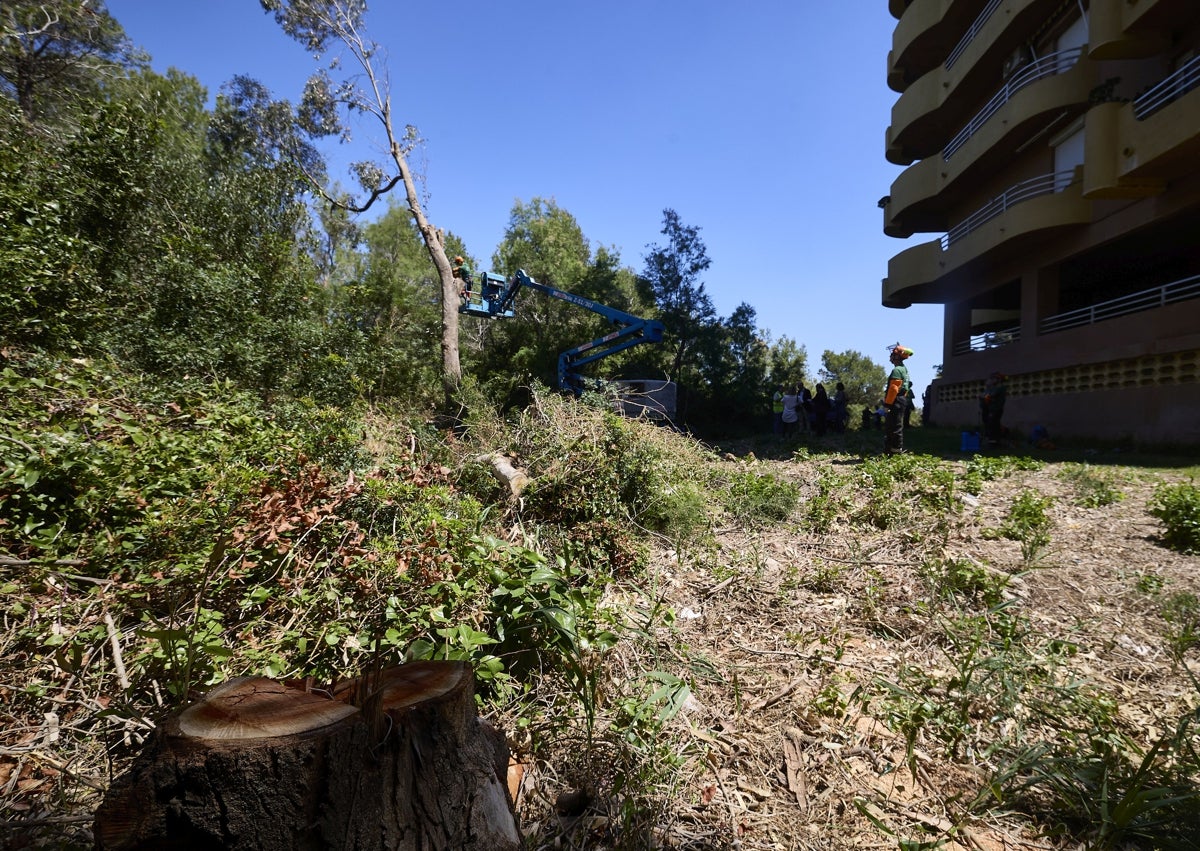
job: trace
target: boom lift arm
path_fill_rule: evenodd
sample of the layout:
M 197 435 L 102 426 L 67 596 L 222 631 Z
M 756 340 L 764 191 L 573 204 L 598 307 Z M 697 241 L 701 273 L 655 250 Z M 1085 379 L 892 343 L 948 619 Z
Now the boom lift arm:
M 558 359 L 557 376 L 558 388 L 580 394 L 584 388 L 585 378 L 578 372 L 581 367 L 641 343 L 659 343 L 663 340 L 664 326 L 657 320 L 648 320 L 536 281 L 523 270 L 518 270 L 510 280 L 491 273 L 483 273 L 477 282 L 468 282 L 460 313 L 488 318 L 509 317 L 514 316 L 513 303 L 519 288 L 525 287 L 584 308 L 598 314 L 617 326 L 617 330 L 561 353 Z

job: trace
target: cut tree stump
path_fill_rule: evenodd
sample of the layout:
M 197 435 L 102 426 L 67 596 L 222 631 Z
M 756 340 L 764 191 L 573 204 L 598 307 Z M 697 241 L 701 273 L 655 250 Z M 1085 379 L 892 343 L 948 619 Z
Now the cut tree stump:
M 503 736 L 475 716 L 472 671 L 459 662 L 419 662 L 387 669 L 371 678 L 348 683 L 329 693 L 305 689 L 304 684 L 249 677 L 226 682 L 156 730 L 128 772 L 116 779 L 95 816 L 95 843 L 99 850 L 212 851 L 231 849 L 345 849 L 349 851 L 436 851 L 440 849 L 518 850 L 522 843 L 505 785 L 508 751 Z

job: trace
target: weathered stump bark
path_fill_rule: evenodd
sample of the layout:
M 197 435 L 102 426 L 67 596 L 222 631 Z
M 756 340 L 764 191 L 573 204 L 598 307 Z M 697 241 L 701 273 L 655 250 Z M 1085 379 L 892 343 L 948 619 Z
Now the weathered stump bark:
M 387 669 L 365 688 L 361 681 L 328 693 L 308 691 L 302 686 L 256 677 L 225 683 L 158 729 L 128 772 L 115 780 L 95 818 L 96 847 L 102 851 L 206 851 L 220 849 L 344 849 L 356 851 L 432 851 L 436 849 L 519 849 L 521 842 L 503 779 L 508 753 L 502 737 L 475 716 L 471 672 L 461 663 L 428 661 Z

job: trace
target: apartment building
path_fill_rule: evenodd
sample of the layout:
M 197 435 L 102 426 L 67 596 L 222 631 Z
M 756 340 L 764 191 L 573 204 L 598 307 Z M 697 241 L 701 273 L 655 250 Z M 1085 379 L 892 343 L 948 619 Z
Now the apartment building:
M 1009 375 L 1005 424 L 1025 435 L 1038 423 L 1055 435 L 1200 445 L 1200 0 L 886 0 L 896 24 L 887 69 L 887 84 L 898 93 L 886 134 L 886 160 L 905 167 L 882 200 L 885 234 L 901 238 L 930 234 L 891 257 L 882 287 L 882 304 L 900 309 L 916 303 L 944 304 L 943 373 L 931 388 L 935 424 L 978 425 L 978 399 L 989 372 Z

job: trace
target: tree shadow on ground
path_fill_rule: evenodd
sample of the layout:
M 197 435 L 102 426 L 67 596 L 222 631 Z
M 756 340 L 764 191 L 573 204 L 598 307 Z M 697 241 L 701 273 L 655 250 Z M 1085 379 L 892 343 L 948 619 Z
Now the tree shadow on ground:
M 904 441 L 906 452 L 933 456 L 948 461 L 967 461 L 976 456 L 1004 456 L 1029 457 L 1048 463 L 1084 463 L 1096 466 L 1123 466 L 1162 469 L 1180 469 L 1195 468 L 1195 475 L 1200 475 L 1200 449 L 1193 447 L 1162 445 L 1138 445 L 1130 441 L 1106 441 L 1071 438 L 1055 441 L 1053 448 L 1034 446 L 1021 435 L 1011 434 L 997 447 L 963 451 L 963 435 L 971 431 L 960 428 L 917 425 L 906 429 Z M 764 460 L 787 461 L 800 456 L 830 456 L 832 464 L 836 456 L 855 455 L 865 457 L 883 454 L 883 432 L 879 429 L 849 429 L 844 432 L 818 436 L 808 431 L 795 436 L 758 435 L 722 441 L 714 448 L 740 458 L 753 457 Z

